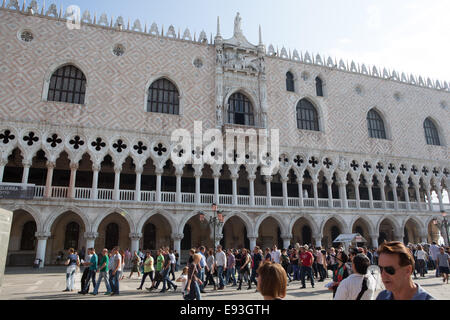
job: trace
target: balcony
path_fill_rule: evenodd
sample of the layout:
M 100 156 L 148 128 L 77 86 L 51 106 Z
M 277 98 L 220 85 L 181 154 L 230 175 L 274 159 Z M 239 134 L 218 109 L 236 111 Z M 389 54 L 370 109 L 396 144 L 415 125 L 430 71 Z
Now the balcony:
M 427 203 L 421 202 L 397 202 L 397 209 L 394 201 L 388 201 L 384 202 L 375 200 L 371 203 L 367 200 L 362 200 L 358 201 L 353 199 L 347 201 L 347 207 L 341 199 L 323 199 L 305 198 L 303 199 L 288 197 L 286 202 L 283 197 L 270 197 L 270 205 L 267 196 L 254 196 L 253 206 L 251 197 L 247 195 L 237 195 L 235 204 L 233 200 L 233 195 L 227 195 L 219 194 L 218 199 L 218 205 L 228 207 L 237 206 L 266 208 L 270 207 L 287 208 L 313 208 L 317 209 L 332 208 L 343 208 L 351 210 L 384 210 L 382 209 L 401 211 L 428 211 L 429 207 Z M 157 191 L 140 191 L 140 197 L 137 197 L 135 190 L 119 190 L 118 199 L 115 199 L 114 189 L 101 189 L 75 188 L 73 200 L 98 201 L 108 201 L 136 203 L 157 203 Z M 199 203 L 196 203 L 196 193 L 180 193 L 180 201 L 177 201 L 177 192 L 161 192 L 159 203 L 170 204 L 209 205 L 214 203 L 214 194 L 200 194 Z M 71 199 L 69 195 L 69 187 L 52 187 L 51 197 L 48 199 Z M 35 186 L 34 191 L 34 199 L 45 199 L 45 186 Z M 439 204 L 432 204 L 433 211 L 440 211 Z M 446 210 L 450 209 L 450 204 L 443 204 Z

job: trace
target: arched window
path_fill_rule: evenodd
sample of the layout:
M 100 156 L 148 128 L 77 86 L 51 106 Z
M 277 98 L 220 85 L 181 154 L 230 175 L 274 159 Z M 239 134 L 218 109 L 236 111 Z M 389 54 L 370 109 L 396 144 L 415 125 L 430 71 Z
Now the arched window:
M 162 78 L 154 82 L 153 82 L 148 91 L 148 98 L 147 111 L 150 112 L 163 113 L 168 114 L 179 115 L 179 94 L 178 90 L 174 84 L 170 81 L 164 78 Z
M 306 130 L 319 131 L 319 126 L 318 115 L 316 109 L 311 102 L 306 99 L 302 99 L 297 105 L 297 125 L 299 129 Z
M 295 92 L 294 79 L 294 77 L 292 73 L 291 72 L 287 72 L 286 75 L 286 90 L 291 92 Z
M 386 133 L 384 124 L 383 120 L 379 114 L 379 113 L 372 109 L 368 112 L 367 117 L 368 129 L 370 138 L 383 139 L 387 139 L 386 137 Z
M 254 126 L 254 119 L 253 108 L 251 103 L 249 99 L 243 94 L 238 92 L 232 95 L 229 100 L 228 120 L 230 124 L 234 124 L 250 126 Z
M 105 243 L 105 248 L 106 248 L 110 250 L 117 246 L 118 246 L 119 240 L 119 228 L 118 224 L 114 223 L 109 223 L 106 228 Z
M 70 222 L 66 227 L 64 249 L 68 249 L 72 248 L 77 249 L 78 247 L 78 243 L 80 228 L 79 224 L 75 222 Z
M 320 77 L 316 77 L 315 81 L 316 83 L 316 92 L 317 96 L 323 97 L 323 83 Z
M 149 223 L 145 226 L 144 231 L 144 250 L 155 250 L 156 248 L 156 228 L 154 224 L 150 223 Z
M 183 230 L 183 238 L 181 241 L 181 250 L 188 250 L 192 248 L 192 230 L 190 225 L 188 224 L 186 224 Z
M 81 70 L 76 67 L 72 65 L 67 65 L 60 68 L 54 72 L 50 80 L 47 101 L 53 101 L 70 103 L 79 104 L 84 104 L 85 100 L 86 84 L 86 80 L 85 76 Z
M 439 146 L 441 145 L 437 128 L 433 122 L 430 118 L 427 118 L 424 122 L 424 128 L 426 141 L 428 145 L 434 145 Z
M 35 235 L 36 231 L 36 225 L 35 221 L 30 221 L 26 223 L 25 223 L 22 230 L 22 233 L 20 250 L 33 250 L 35 249 L 36 241 Z
M 312 242 L 312 231 L 310 227 L 305 225 L 302 229 L 302 236 L 303 244 L 311 244 Z

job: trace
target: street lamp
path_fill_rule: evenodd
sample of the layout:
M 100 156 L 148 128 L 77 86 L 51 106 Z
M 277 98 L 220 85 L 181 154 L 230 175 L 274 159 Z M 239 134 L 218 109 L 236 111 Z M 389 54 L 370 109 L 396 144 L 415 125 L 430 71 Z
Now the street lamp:
M 443 222 L 446 234 L 447 240 L 447 245 L 450 245 L 450 242 L 448 228 L 448 222 L 446 217 L 447 213 L 445 211 L 441 211 L 441 213 L 443 217 Z
M 212 205 L 213 216 L 210 217 L 208 222 L 205 219 L 206 214 L 204 212 L 200 212 L 200 221 L 203 222 L 207 222 L 208 224 L 213 226 L 213 230 L 214 256 L 216 252 L 216 247 L 215 243 L 216 239 L 216 228 L 223 225 L 224 223 L 224 218 L 223 211 L 217 211 L 218 207 L 217 206 L 214 202 Z

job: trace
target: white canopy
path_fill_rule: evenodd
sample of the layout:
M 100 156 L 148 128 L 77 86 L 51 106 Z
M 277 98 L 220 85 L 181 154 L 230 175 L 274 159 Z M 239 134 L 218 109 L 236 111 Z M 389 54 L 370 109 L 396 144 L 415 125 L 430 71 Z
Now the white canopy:
M 342 234 L 337 237 L 333 242 L 348 242 L 346 243 L 355 242 L 359 243 L 362 242 L 367 242 L 365 238 L 364 238 L 358 233 L 354 233 L 356 234 Z

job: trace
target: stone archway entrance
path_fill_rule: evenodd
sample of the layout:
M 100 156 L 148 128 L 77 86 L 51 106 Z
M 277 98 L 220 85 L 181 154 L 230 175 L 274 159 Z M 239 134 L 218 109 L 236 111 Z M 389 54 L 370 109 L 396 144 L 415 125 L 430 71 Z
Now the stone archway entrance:
M 37 232 L 36 222 L 31 214 L 24 210 L 17 210 L 13 212 L 13 216 L 10 233 L 6 263 L 7 266 L 31 266 L 36 256 L 37 240 L 35 236 L 36 230 Z
M 233 216 L 228 220 L 223 227 L 222 231 L 223 237 L 221 240 L 221 244 L 223 247 L 228 249 L 235 248 L 241 249 L 242 248 L 249 248 L 250 244 L 249 240 L 247 236 L 247 229 L 244 222 L 241 218 L 237 216 Z
M 273 245 L 277 245 L 278 248 L 283 248 L 283 241 L 281 237 L 281 229 L 277 220 L 271 217 L 267 217 L 261 224 L 258 231 L 258 238 L 256 244 L 262 249 L 268 248 L 272 248 Z

